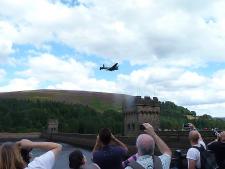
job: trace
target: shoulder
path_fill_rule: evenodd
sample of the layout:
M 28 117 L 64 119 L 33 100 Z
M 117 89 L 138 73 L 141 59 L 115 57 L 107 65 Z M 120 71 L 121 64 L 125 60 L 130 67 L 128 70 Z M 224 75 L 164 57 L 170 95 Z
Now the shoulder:
M 123 147 L 119 146 L 111 146 L 112 151 L 119 153 L 125 153 L 126 151 Z
M 45 169 L 50 169 L 54 166 L 55 160 L 55 156 L 53 152 L 54 151 L 49 151 L 40 156 L 35 158 L 34 159 L 33 161 L 29 163 L 27 168 L 25 169 L 32 169 L 36 168 Z
M 161 161 L 166 160 L 166 161 L 171 160 L 171 156 L 167 154 L 163 154 L 163 155 L 157 157 L 159 157 Z
M 164 154 L 160 156 L 159 157 L 162 163 L 163 168 L 168 168 L 169 169 L 171 160 L 171 156 L 167 154 Z
M 203 140 L 201 140 L 197 143 L 200 145 L 202 145 L 206 150 L 206 145 Z
M 210 150 L 216 148 L 214 147 L 219 145 L 217 141 L 214 141 L 210 143 L 207 145 L 208 150 L 209 148 Z
M 133 169 L 129 166 L 128 166 L 124 169 Z
M 200 154 L 199 150 L 196 148 L 192 148 L 194 147 L 190 148 L 189 149 L 187 153 L 186 158 L 190 159 L 197 160 L 197 158 Z
M 94 158 L 98 157 L 102 155 L 102 151 L 100 150 L 93 152 L 93 158 Z
M 143 155 L 145 156 L 139 156 L 136 161 L 137 162 L 143 166 L 143 167 L 147 168 L 149 166 L 153 166 L 153 162 L 152 157 L 148 155 Z
M 93 155 L 93 161 L 96 162 L 102 161 L 103 158 L 105 153 L 101 150 L 100 150 L 93 152 L 93 153 L 92 157 Z

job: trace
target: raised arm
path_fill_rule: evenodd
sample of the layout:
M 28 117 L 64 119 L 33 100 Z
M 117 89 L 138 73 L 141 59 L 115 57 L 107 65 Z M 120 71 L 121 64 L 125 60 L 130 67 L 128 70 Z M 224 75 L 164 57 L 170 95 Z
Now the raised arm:
M 102 147 L 102 145 L 99 138 L 99 136 L 98 134 L 95 145 L 92 151 L 92 153 L 93 153 L 98 150 Z
M 126 145 L 118 139 L 112 134 L 111 137 L 114 142 L 118 145 L 125 149 L 127 152 L 128 150 L 128 149 Z
M 59 144 L 51 142 L 33 142 L 29 140 L 25 139 L 24 139 L 20 141 L 19 140 L 18 145 L 22 148 L 37 148 L 42 149 L 47 151 L 51 150 L 55 155 L 55 156 L 59 154 L 60 151 L 61 153 L 62 148 L 63 147 Z
M 153 127 L 148 123 L 144 123 L 143 125 L 146 129 L 145 132 L 153 137 L 153 139 L 154 139 L 157 146 L 162 154 L 167 154 L 171 156 L 172 154 L 171 150 L 170 149 L 167 145 L 155 132 Z

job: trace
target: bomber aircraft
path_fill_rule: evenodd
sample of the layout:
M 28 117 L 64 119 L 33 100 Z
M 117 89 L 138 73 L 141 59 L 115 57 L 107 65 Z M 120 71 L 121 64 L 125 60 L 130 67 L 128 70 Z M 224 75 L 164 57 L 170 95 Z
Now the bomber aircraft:
M 104 63 L 102 67 L 100 67 L 100 70 L 104 69 L 109 71 L 113 71 L 118 70 L 118 66 L 119 68 L 118 63 L 116 63 L 111 67 L 105 67 Z

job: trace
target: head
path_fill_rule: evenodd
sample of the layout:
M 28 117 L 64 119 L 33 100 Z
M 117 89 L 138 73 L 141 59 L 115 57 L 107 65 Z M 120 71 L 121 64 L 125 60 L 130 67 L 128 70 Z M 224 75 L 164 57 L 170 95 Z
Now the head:
M 225 143 L 225 131 L 224 131 L 220 133 L 220 141 Z
M 110 143 L 111 139 L 111 132 L 108 128 L 104 128 L 100 130 L 99 134 L 99 138 L 103 145 L 108 145 Z
M 20 153 L 19 147 L 15 144 L 11 143 L 5 143 L 0 146 L 0 169 L 24 169 L 25 167 L 26 166 Z
M 190 130 L 189 136 L 189 140 L 192 146 L 193 145 L 198 144 L 199 139 L 200 137 L 199 138 L 199 133 L 197 131 L 193 130 L 191 132 Z
M 155 143 L 153 138 L 149 135 L 145 134 L 140 134 L 142 135 L 139 135 L 136 141 L 136 146 L 138 150 L 138 153 L 140 156 L 145 155 L 150 155 L 154 154 Z
M 86 163 L 86 159 L 85 158 L 80 150 L 74 150 L 71 154 L 70 152 L 69 159 L 69 167 L 72 169 L 79 169 L 80 167 L 81 166 L 85 164 Z

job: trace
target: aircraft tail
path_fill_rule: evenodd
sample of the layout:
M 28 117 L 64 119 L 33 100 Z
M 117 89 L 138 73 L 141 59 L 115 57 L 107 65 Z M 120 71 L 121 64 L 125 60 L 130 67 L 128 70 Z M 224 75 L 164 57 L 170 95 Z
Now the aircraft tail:
M 101 70 L 105 68 L 104 63 L 102 67 L 100 67 L 100 71 Z

